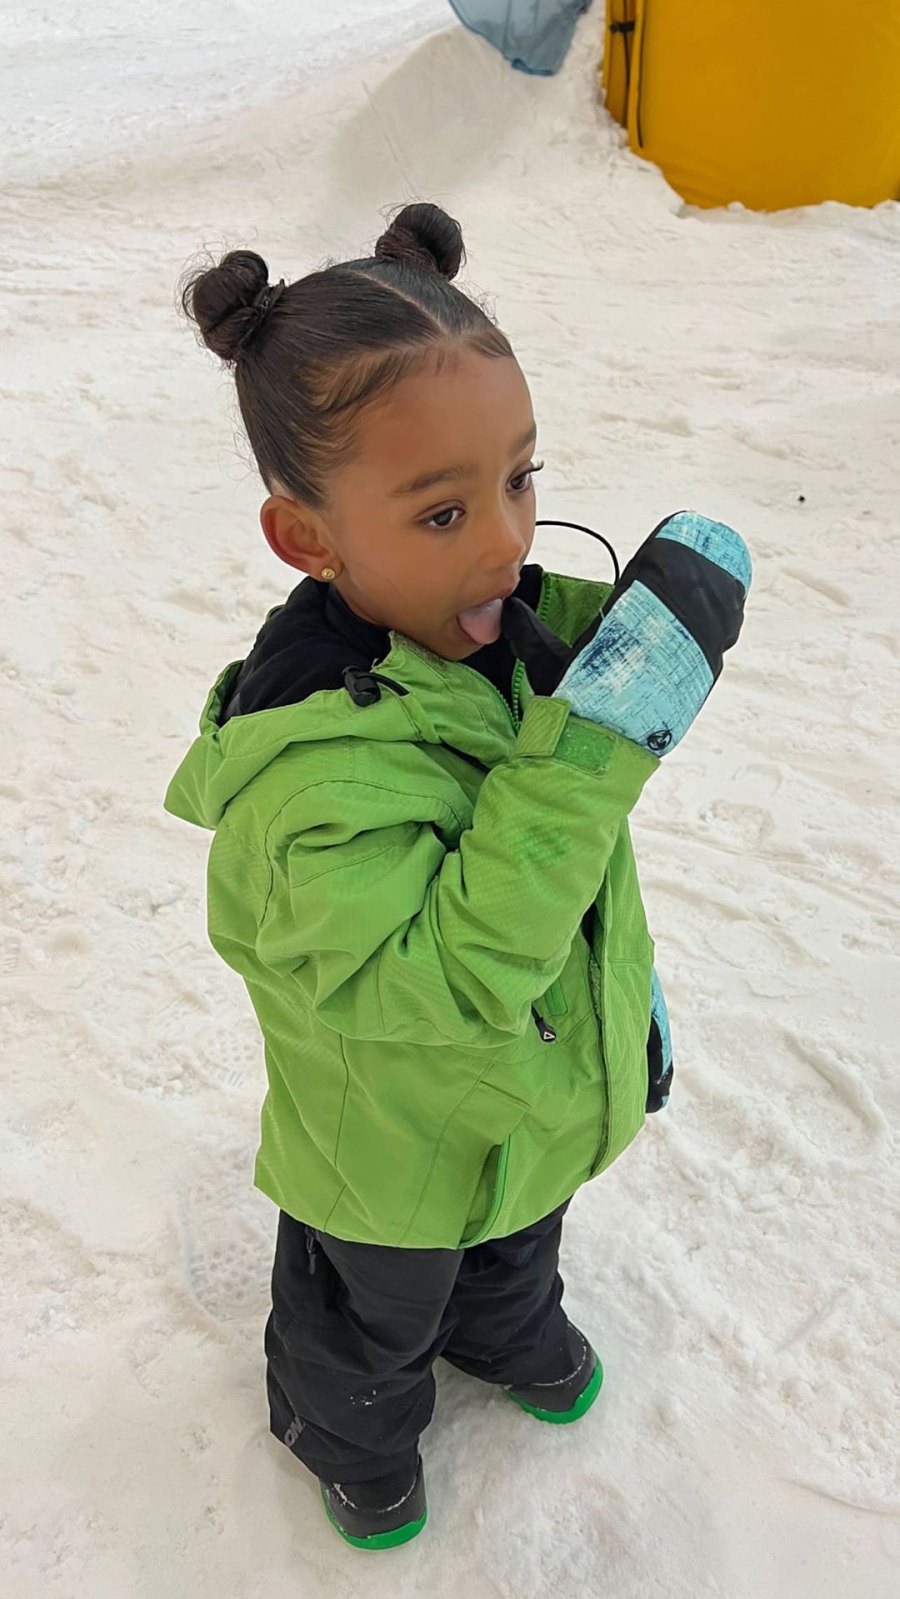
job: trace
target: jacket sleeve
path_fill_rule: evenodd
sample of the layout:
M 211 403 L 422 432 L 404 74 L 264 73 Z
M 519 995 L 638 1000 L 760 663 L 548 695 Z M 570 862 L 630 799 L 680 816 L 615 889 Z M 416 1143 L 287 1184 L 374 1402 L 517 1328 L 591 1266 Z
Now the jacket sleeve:
M 532 1005 L 561 974 L 583 915 L 599 891 L 618 832 L 659 760 L 613 732 L 572 717 L 566 702 L 536 697 L 528 703 L 511 757 L 490 770 L 479 792 L 471 825 L 448 847 L 453 817 L 435 818 L 434 795 L 334 779 L 294 794 L 270 849 L 270 888 L 256 940 L 256 956 L 268 969 L 295 980 L 322 1022 L 351 1038 L 496 1047 L 527 1031 Z

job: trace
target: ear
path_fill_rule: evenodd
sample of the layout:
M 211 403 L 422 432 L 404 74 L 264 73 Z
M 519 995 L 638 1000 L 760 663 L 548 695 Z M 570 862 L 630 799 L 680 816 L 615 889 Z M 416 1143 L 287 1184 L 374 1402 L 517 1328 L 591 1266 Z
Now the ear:
M 318 579 L 321 569 L 336 566 L 337 561 L 323 541 L 326 531 L 318 515 L 300 503 L 283 495 L 270 495 L 260 509 L 260 525 L 270 547 L 280 560 Z

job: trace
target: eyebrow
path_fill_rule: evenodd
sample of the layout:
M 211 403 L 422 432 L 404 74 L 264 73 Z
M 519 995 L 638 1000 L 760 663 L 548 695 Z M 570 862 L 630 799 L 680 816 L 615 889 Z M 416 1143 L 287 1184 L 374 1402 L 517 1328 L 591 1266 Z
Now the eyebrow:
M 411 481 L 391 491 L 393 498 L 419 493 L 440 482 L 468 478 L 476 475 L 477 469 L 474 465 L 454 465 L 423 474 Z M 537 436 L 537 426 L 533 425 L 514 444 L 513 451 L 517 453 L 534 444 Z

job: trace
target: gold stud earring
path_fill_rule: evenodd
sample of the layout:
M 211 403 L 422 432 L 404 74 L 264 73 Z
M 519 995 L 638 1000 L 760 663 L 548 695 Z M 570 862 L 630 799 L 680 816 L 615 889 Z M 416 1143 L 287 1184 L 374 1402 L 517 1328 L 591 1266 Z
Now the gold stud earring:
M 330 567 L 322 568 L 321 579 L 323 581 L 329 582 L 335 579 L 336 575 L 335 571 Z

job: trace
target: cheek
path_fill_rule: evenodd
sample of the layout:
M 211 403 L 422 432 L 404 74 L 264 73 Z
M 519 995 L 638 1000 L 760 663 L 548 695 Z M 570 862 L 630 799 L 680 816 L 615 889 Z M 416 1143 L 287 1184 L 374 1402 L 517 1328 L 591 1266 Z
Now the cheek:
M 453 592 L 456 572 L 459 565 L 459 556 L 454 554 L 448 545 L 442 548 L 439 539 L 430 540 L 414 533 L 406 538 L 400 546 L 393 549 L 390 565 L 385 561 L 382 570 L 393 582 L 398 590 L 421 605 L 430 608 L 445 602 L 449 591 Z
M 457 588 L 447 562 L 436 557 L 426 542 L 417 540 L 413 536 L 397 546 L 379 548 L 374 539 L 348 567 L 357 593 L 383 625 L 399 627 L 408 632 L 423 625 L 446 629 L 450 624 Z

